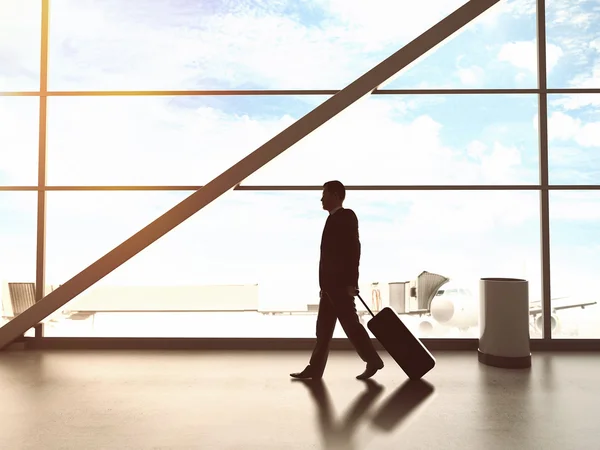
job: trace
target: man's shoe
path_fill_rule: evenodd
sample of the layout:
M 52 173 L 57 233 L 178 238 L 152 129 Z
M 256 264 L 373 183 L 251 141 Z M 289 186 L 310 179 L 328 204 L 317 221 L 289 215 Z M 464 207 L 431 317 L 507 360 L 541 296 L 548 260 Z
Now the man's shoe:
M 365 380 L 371 378 L 376 372 L 384 367 L 384 365 L 383 361 L 379 361 L 378 363 L 368 363 L 364 372 L 359 375 L 355 377 L 360 380 Z
M 292 378 L 303 379 L 321 379 L 323 375 L 323 373 L 315 370 L 309 364 L 302 372 L 294 373 L 289 374 Z

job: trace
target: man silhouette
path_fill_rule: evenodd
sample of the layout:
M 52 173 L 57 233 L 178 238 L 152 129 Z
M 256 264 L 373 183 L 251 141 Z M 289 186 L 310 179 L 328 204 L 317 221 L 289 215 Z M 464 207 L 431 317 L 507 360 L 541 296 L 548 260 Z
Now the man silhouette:
M 355 378 L 363 380 L 371 377 L 385 365 L 377 353 L 366 330 L 359 320 L 354 301 L 354 297 L 358 290 L 359 266 L 361 250 L 358 228 L 358 220 L 354 211 L 343 207 L 345 196 L 345 186 L 339 181 L 330 181 L 324 184 L 321 202 L 324 209 L 330 212 L 322 234 L 319 270 L 320 298 L 316 329 L 317 341 L 308 365 L 302 372 L 289 374 L 292 378 L 309 379 L 318 379 L 322 378 L 328 357 L 331 339 L 338 319 L 344 331 L 362 360 L 366 362 L 366 370 Z

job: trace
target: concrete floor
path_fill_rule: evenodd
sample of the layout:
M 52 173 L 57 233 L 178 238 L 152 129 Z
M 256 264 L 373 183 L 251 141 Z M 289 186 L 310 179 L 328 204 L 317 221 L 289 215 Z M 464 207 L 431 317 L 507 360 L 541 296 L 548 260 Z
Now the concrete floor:
M 599 449 L 600 425 L 600 353 L 535 353 L 531 370 L 504 370 L 481 365 L 472 352 L 436 352 L 437 366 L 427 377 L 428 383 L 404 384 L 407 378 L 387 355 L 383 355 L 387 365 L 369 384 L 353 379 L 364 367 L 353 352 L 333 352 L 322 385 L 292 381 L 287 374 L 304 368 L 309 352 L 81 351 L 13 351 L 0 353 L 0 437 L 3 449 L 75 449 L 207 449 L 283 450 L 288 449 L 544 449 Z

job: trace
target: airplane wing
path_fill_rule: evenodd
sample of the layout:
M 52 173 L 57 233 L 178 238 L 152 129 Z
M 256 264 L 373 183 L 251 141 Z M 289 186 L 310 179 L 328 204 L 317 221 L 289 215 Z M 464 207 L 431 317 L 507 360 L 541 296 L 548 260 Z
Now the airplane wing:
M 402 315 L 430 315 L 430 310 L 428 309 L 419 309 L 415 310 L 412 310 L 405 312 L 404 311 L 397 314 Z
M 591 301 L 587 302 L 583 302 L 565 303 L 557 305 L 552 303 L 552 310 L 555 311 L 576 308 L 581 307 L 579 308 L 584 308 L 587 306 L 592 306 L 598 303 L 595 301 Z M 542 314 L 542 309 L 541 302 L 535 302 L 530 305 L 529 314 L 531 315 Z M 552 301 L 567 298 L 569 297 L 562 297 L 558 298 L 552 299 Z

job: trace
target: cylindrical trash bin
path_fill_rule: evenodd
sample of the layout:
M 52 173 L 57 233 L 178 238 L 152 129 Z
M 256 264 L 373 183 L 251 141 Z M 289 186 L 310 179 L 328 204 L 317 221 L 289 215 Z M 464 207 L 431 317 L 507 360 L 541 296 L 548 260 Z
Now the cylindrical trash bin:
M 510 278 L 480 278 L 480 334 L 478 354 L 479 362 L 493 366 L 505 368 L 527 368 L 531 366 L 530 338 L 529 329 L 529 305 L 528 284 L 527 280 Z

